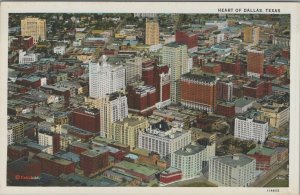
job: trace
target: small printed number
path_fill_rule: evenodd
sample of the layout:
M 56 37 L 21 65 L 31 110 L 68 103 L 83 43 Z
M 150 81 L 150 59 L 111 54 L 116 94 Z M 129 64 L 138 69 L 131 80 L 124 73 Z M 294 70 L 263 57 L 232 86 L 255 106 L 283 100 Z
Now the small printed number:
M 267 192 L 279 192 L 279 189 L 267 189 Z

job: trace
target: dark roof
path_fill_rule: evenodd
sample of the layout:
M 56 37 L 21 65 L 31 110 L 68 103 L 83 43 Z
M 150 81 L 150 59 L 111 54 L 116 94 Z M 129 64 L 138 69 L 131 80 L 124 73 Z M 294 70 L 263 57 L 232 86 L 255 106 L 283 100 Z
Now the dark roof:
M 162 131 L 167 131 L 171 129 L 171 128 L 166 121 L 162 120 L 161 121 L 157 123 L 152 125 L 152 129 L 158 129 Z

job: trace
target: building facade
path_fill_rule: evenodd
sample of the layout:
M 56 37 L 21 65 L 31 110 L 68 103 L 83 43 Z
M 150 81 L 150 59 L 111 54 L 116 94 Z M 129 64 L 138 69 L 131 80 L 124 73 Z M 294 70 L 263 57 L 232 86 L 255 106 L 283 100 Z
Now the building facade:
M 253 140 L 258 142 L 259 140 L 261 143 L 265 142 L 266 139 L 268 135 L 268 130 L 269 126 L 267 122 L 255 120 L 250 118 L 241 117 L 237 117 L 236 119 L 235 117 L 234 136 L 236 138 L 238 138 L 244 140 Z
M 157 20 L 158 19 L 148 19 L 147 17 L 146 22 L 145 39 L 145 44 L 148 45 L 155 45 L 159 44 L 159 24 Z
M 184 132 L 181 128 L 177 126 L 171 127 L 164 121 L 159 122 L 159 123 L 152 125 L 143 132 L 139 132 L 138 141 L 138 147 L 141 148 L 158 153 L 162 157 L 169 159 L 170 159 L 170 154 L 187 145 L 192 142 L 191 141 L 191 133 L 190 131 Z
M 124 94 L 120 93 L 113 93 L 111 94 L 106 96 L 106 97 L 98 99 L 86 98 L 85 100 L 86 104 L 92 107 L 99 109 L 100 113 L 100 136 L 111 139 L 112 136 L 110 130 L 111 132 L 111 127 L 112 123 L 122 119 L 128 116 L 128 109 L 127 98 Z
M 218 80 L 217 83 L 216 88 L 217 86 L 217 100 L 233 101 L 232 100 L 233 96 L 233 83 L 230 81 L 222 80 Z
M 27 54 L 26 51 L 20 50 L 19 51 L 19 64 L 30 64 L 37 61 L 38 59 L 38 58 L 37 54 Z
M 247 76 L 251 77 L 260 78 L 260 77 L 263 73 L 264 56 L 264 52 L 263 50 L 255 49 L 249 49 L 247 52 Z
M 217 81 L 215 77 L 214 76 L 200 75 L 189 73 L 182 75 L 181 80 L 181 100 L 181 104 L 190 108 L 209 111 L 210 112 L 214 111 L 216 108 L 217 103 L 216 99 L 217 95 L 216 86 Z
M 112 133 L 112 139 L 122 144 L 129 145 L 131 149 L 132 149 L 138 146 L 138 134 L 143 131 L 147 128 L 149 127 L 149 123 L 147 119 L 141 116 L 134 116 L 128 115 L 128 117 L 122 119 L 122 120 L 114 122 L 112 125 L 111 135 Z
M 89 62 L 89 93 L 90 97 L 95 98 L 99 98 L 104 97 L 108 94 L 122 90 L 125 90 L 125 69 L 123 66 L 119 66 L 113 67 L 109 64 L 106 62 L 107 58 L 106 56 L 102 56 L 102 61 L 100 66 L 98 62 Z
M 32 36 L 33 38 L 34 43 L 36 43 L 40 40 L 46 40 L 46 30 L 47 32 L 46 24 L 46 20 L 32 17 L 28 17 L 26 18 L 21 20 L 21 35 L 24 36 Z
M 213 183 L 219 186 L 230 187 L 246 187 L 250 186 L 250 184 L 254 182 L 256 177 L 255 174 L 256 160 L 252 158 L 242 154 L 234 154 L 236 155 L 231 155 L 215 157 L 210 160 L 209 165 L 209 176 L 208 180 Z
M 171 102 L 176 103 L 180 102 L 180 79 L 181 75 L 186 73 L 189 72 L 188 62 L 188 58 L 187 45 L 178 44 L 174 43 L 175 42 L 164 45 L 161 51 L 161 54 L 162 58 L 161 62 L 163 65 L 167 65 L 171 70 L 170 94 L 171 98 Z
M 205 146 L 200 145 L 192 143 L 178 150 L 171 154 L 171 166 L 175 168 L 180 169 L 182 172 L 182 179 L 188 179 L 196 177 L 202 174 L 201 172 L 204 166 L 204 161 L 207 161 L 216 154 L 208 152 Z M 215 149 L 215 144 L 206 147 L 214 147 Z

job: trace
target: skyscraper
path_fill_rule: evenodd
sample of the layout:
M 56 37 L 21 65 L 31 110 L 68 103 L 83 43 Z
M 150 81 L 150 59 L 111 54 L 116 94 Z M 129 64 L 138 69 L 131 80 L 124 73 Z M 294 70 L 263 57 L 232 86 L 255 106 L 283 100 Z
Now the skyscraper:
M 259 78 L 263 73 L 264 55 L 264 51 L 259 49 L 249 49 L 247 53 L 247 76 Z
M 189 72 L 188 63 L 188 58 L 187 45 L 177 44 L 173 42 L 173 43 L 166 44 L 162 49 L 162 63 L 163 65 L 167 65 L 171 70 L 171 87 L 170 85 L 171 91 L 171 101 L 175 103 L 179 102 L 180 96 L 180 79 L 181 75 L 186 73 Z
M 149 20 L 147 17 L 146 21 L 146 25 L 145 38 L 145 44 L 148 45 L 155 45 L 159 44 L 159 24 L 157 20 L 158 19 Z
M 259 42 L 260 27 L 251 27 L 249 26 L 244 28 L 244 42 L 250 43 L 254 43 L 252 44 L 257 45 Z
M 28 17 L 22 20 L 21 21 L 21 35 L 24 36 L 32 36 L 33 38 L 34 43 L 36 43 L 40 40 L 46 40 L 46 20 L 32 17 Z
M 98 98 L 105 97 L 107 93 L 108 94 L 124 89 L 125 89 L 125 68 L 122 66 L 118 66 L 114 67 L 107 63 L 106 58 L 106 56 L 102 56 L 101 63 L 99 66 L 99 62 L 90 62 L 89 65 L 89 91 L 90 97 L 94 98 Z
M 117 93 L 113 93 L 109 94 L 102 98 L 97 99 L 87 98 L 85 101 L 85 103 L 92 107 L 99 109 L 100 113 L 100 136 L 103 137 L 111 139 L 112 137 L 111 131 L 111 127 L 112 123 L 121 120 L 126 117 L 128 116 L 128 109 L 127 98 L 124 94 L 116 92 Z

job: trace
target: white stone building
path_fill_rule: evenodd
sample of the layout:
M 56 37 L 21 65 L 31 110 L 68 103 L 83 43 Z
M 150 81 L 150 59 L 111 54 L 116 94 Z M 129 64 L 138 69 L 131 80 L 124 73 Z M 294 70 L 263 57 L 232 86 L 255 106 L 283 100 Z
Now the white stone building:
M 215 143 L 211 145 L 204 146 L 193 143 L 192 143 L 178 150 L 171 154 L 171 166 L 181 170 L 182 172 L 182 179 L 188 179 L 196 177 L 201 175 L 202 173 L 201 172 L 204 166 L 204 162 L 210 160 L 214 155 L 215 157 Z
M 156 152 L 162 157 L 169 159 L 170 159 L 171 152 L 172 153 L 185 146 L 191 143 L 191 132 L 189 131 L 184 132 L 181 127 L 176 126 L 178 125 L 171 126 L 167 123 L 164 121 L 160 122 L 152 125 L 143 132 L 139 132 L 138 141 L 138 147 L 141 148 L 146 149 L 150 151 Z
M 89 89 L 90 97 L 94 98 L 98 98 L 105 97 L 107 93 L 108 94 L 119 91 L 125 89 L 125 68 L 121 66 L 112 67 L 111 65 L 106 62 L 106 56 L 103 56 L 101 65 L 100 66 L 98 62 L 90 62 L 89 65 Z
M 236 117 L 235 120 L 234 137 L 237 138 L 244 140 L 251 140 L 256 141 L 265 142 L 266 139 L 268 135 L 268 130 L 269 126 L 267 122 L 255 120 L 251 118 L 241 117 Z
M 38 55 L 33 53 L 29 54 L 26 54 L 26 51 L 20 50 L 19 51 L 19 64 L 30 64 L 38 60 Z
M 247 187 L 255 181 L 256 160 L 243 154 L 236 154 L 232 155 L 213 157 L 209 162 L 209 176 L 208 180 L 213 183 L 219 186 L 228 187 Z

